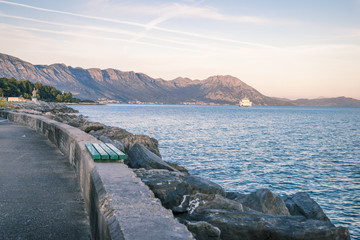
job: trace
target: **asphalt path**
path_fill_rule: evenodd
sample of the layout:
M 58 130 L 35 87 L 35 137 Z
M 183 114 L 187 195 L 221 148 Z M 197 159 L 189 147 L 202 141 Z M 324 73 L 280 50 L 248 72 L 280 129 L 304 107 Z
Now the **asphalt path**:
M 65 157 L 54 145 L 43 136 L 31 129 L 0 118 L 0 239 L 90 239 L 90 230 L 88 218 L 85 210 L 85 206 L 75 174 Z

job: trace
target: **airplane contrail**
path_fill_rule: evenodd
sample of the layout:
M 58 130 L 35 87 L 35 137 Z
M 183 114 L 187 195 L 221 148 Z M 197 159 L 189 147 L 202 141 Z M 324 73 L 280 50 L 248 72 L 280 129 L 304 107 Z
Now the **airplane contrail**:
M 0 3 L 22 7 L 36 10 L 46 12 L 61 14 L 71 16 L 79 17 L 89 19 L 104 21 L 133 26 L 144 28 L 146 29 L 151 28 L 155 30 L 172 33 L 189 36 L 204 39 L 215 41 L 219 41 L 224 42 L 237 44 L 246 45 L 259 48 L 266 48 L 275 49 L 276 47 L 268 45 L 256 43 L 242 41 L 231 39 L 215 37 L 194 33 L 176 30 L 154 26 L 150 26 L 149 24 L 145 24 L 127 21 L 109 18 L 100 17 L 74 13 L 70 12 L 56 10 L 38 7 L 30 5 L 0 0 Z
M 34 22 L 38 23 L 42 23 L 50 25 L 67 27 L 74 28 L 86 29 L 96 31 L 106 32 L 113 33 L 117 33 L 130 36 L 137 37 L 138 33 L 133 32 L 129 31 L 116 29 L 108 28 L 104 28 L 91 26 L 87 26 L 70 24 L 61 23 L 50 21 L 42 20 L 20 16 L 4 14 L 0 13 L 0 17 L 3 17 L 17 19 L 21 20 Z M 197 47 L 197 45 L 180 41 L 162 38 L 149 36 L 144 36 L 144 38 L 171 43 L 177 44 L 180 45 L 185 45 L 195 47 Z

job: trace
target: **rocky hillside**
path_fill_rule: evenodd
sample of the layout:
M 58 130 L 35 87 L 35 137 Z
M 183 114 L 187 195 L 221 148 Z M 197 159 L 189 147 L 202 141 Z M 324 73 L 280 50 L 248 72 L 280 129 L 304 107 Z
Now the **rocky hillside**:
M 174 104 L 188 103 L 227 104 L 236 104 L 243 98 L 247 97 L 256 105 L 288 105 L 311 106 L 360 106 L 360 100 L 342 97 L 336 98 L 314 99 L 301 99 L 293 101 L 285 99 L 275 98 L 265 96 L 255 89 L 238 79 L 232 76 L 213 76 L 203 80 L 193 80 L 186 78 L 177 78 L 171 81 L 166 81 L 162 79 L 155 79 L 142 73 L 128 72 L 124 72 L 114 69 L 107 69 L 103 70 L 96 68 L 89 69 L 75 68 L 63 64 L 41 65 L 34 65 L 15 57 L 0 53 L 0 77 L 14 78 L 18 80 L 27 80 L 53 86 L 61 91 L 70 92 L 76 97 L 84 99 L 98 100 L 100 98 L 104 98 L 110 100 L 116 100 L 125 103 L 140 101 L 139 102 L 161 103 Z
M 344 97 L 338 97 L 336 98 L 327 98 L 307 99 L 300 99 L 293 101 L 292 101 L 295 105 L 300 106 L 342 106 L 355 107 L 359 107 L 360 105 L 360 101 L 356 99 Z
M 180 103 L 207 103 L 230 104 L 237 104 L 240 99 L 247 97 L 251 99 L 256 105 L 274 105 L 283 104 L 286 102 L 265 96 L 256 90 L 235 77 L 229 76 L 214 76 L 204 80 L 191 80 L 187 78 L 178 78 L 171 81 L 166 81 L 162 79 L 155 79 L 141 73 L 129 72 L 124 72 L 113 69 L 109 69 L 103 70 L 94 68 L 90 69 L 74 68 L 63 64 L 41 65 L 34 65 L 17 58 L 4 54 L 0 54 L 0 77 L 13 77 L 19 80 L 29 79 L 32 82 L 38 82 L 51 85 L 62 91 L 71 92 L 77 97 L 95 100 L 102 98 L 117 100 L 124 102 L 130 102 L 135 101 L 146 102 L 169 103 L 173 104 Z

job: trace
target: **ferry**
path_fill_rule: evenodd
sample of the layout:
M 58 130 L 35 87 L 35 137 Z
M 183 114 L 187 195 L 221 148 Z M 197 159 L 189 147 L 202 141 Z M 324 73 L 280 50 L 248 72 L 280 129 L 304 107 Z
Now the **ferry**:
M 239 106 L 242 107 L 252 107 L 252 102 L 247 98 L 242 99 L 239 103 Z

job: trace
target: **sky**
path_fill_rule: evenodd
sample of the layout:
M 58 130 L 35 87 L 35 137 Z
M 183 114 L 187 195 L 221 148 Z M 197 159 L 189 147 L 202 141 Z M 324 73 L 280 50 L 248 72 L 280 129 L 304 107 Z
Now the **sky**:
M 0 0 L 0 52 L 14 56 L 34 64 L 45 64 L 62 63 L 74 67 L 107 69 L 114 68 L 123 71 L 142 72 L 152 77 L 170 80 L 180 77 L 202 80 L 214 75 L 231 75 L 238 78 L 267 96 L 293 99 L 302 98 L 333 97 L 344 96 L 360 99 L 360 0 L 223 0 L 181 0 L 177 1 L 165 0 L 152 1 L 138 0 L 67 0 L 58 1 L 38 0 Z

